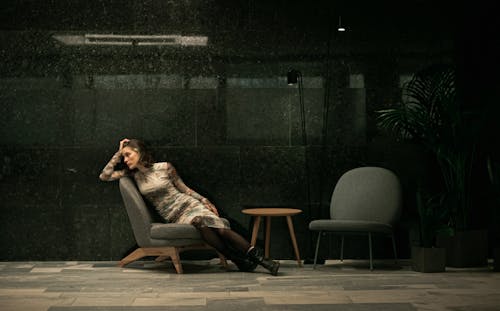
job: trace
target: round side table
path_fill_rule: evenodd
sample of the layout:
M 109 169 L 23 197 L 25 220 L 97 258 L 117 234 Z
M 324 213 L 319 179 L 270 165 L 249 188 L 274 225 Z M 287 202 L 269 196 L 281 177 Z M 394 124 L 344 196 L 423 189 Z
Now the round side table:
M 243 213 L 254 217 L 254 221 L 251 241 L 251 245 L 255 246 L 258 234 L 260 223 L 261 217 L 266 217 L 265 244 L 265 257 L 269 259 L 270 247 L 271 218 L 272 217 L 281 216 L 286 217 L 290 235 L 294 249 L 297 262 L 299 266 L 302 266 L 300 256 L 293 225 L 291 216 L 299 214 L 302 212 L 300 209 L 288 208 L 262 207 L 260 208 L 251 208 L 243 209 L 242 212 Z

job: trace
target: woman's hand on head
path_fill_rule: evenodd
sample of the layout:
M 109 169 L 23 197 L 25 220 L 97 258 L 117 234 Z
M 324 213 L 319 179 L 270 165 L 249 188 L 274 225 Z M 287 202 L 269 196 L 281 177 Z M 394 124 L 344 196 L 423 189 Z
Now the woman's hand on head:
M 123 147 L 124 149 L 124 144 L 130 141 L 130 139 L 126 138 L 125 138 L 121 140 L 119 144 L 119 151 L 121 154 Z

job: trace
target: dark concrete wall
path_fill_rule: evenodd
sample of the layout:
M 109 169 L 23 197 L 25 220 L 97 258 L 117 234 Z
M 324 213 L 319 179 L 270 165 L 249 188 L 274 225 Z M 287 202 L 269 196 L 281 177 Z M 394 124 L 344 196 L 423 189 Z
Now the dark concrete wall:
M 311 243 L 316 242 L 306 227 L 311 218 L 327 217 L 330 196 L 337 179 L 348 169 L 364 165 L 378 165 L 391 168 L 399 175 L 409 195 L 416 177 L 427 172 L 406 163 L 419 161 L 420 154 L 409 147 L 384 137 L 375 126 L 375 111 L 396 102 L 400 95 L 400 80 L 432 62 L 454 62 L 456 35 L 445 19 L 453 20 L 454 14 L 440 15 L 443 8 L 414 6 L 409 16 L 401 7 L 373 7 L 381 19 L 361 18 L 355 5 L 319 3 L 307 6 L 291 1 L 287 10 L 277 3 L 268 4 L 258 1 L 223 2 L 215 1 L 144 2 L 140 5 L 131 1 L 94 6 L 78 0 L 72 8 L 63 2 L 47 11 L 28 1 L 3 7 L 0 91 L 0 207 L 2 215 L 0 224 L 1 260 L 118 260 L 136 245 L 116 184 L 98 181 L 99 173 L 124 137 L 138 137 L 150 143 L 158 160 L 172 162 L 188 185 L 209 198 L 233 220 L 235 228 L 246 235 L 250 219 L 239 212 L 248 205 L 294 206 L 303 210 L 293 221 L 303 258 L 312 257 Z M 209 46 L 196 48 L 73 47 L 57 44 L 51 35 L 61 33 L 99 32 L 166 33 L 170 31 L 209 35 Z M 273 221 L 272 255 L 281 258 L 294 258 L 284 220 Z M 307 147 L 302 143 L 298 87 L 286 85 L 286 72 L 292 67 L 303 73 Z M 398 244 L 402 257 L 408 256 L 412 205 L 410 198 L 405 206 L 404 223 L 398 227 Z M 354 238 L 346 252 L 347 257 L 366 257 L 366 240 Z M 338 257 L 338 239 L 325 239 L 322 256 Z M 376 240 L 376 257 L 392 257 L 390 242 Z M 343 20 L 353 31 L 341 34 L 329 30 L 336 27 L 338 12 L 345 12 Z M 449 25 L 428 37 L 429 22 Z M 389 17 L 400 23 L 384 32 Z M 423 18 L 427 20 L 422 29 L 413 24 Z M 31 15 L 31 23 L 21 18 L 21 13 Z

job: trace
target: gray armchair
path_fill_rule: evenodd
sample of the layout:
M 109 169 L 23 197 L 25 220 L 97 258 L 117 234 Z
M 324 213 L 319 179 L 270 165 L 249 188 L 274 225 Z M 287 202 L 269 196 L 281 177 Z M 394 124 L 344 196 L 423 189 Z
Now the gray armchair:
M 399 180 L 395 174 L 389 170 L 378 167 L 359 167 L 351 170 L 342 175 L 335 186 L 330 203 L 330 219 L 312 220 L 309 225 L 310 230 L 319 232 L 317 242 L 313 268 L 315 268 L 317 259 L 321 236 L 325 232 L 337 233 L 341 235 L 341 246 L 340 259 L 343 260 L 344 234 L 366 234 L 368 238 L 370 267 L 373 271 L 372 248 L 372 234 L 380 234 L 391 237 L 392 241 L 394 254 L 397 262 L 397 257 L 393 229 L 393 225 L 399 218 L 402 202 L 402 193 Z
M 193 225 L 154 222 L 154 216 L 144 201 L 134 182 L 129 177 L 124 177 L 119 180 L 120 191 L 131 224 L 134 236 L 139 247 L 120 261 L 118 266 L 122 267 L 132 262 L 147 256 L 158 256 L 156 261 L 160 261 L 170 258 L 178 274 L 183 273 L 179 255 L 183 250 L 200 249 L 212 249 L 202 239 L 197 229 Z M 222 264 L 226 266 L 226 259 L 219 253 Z

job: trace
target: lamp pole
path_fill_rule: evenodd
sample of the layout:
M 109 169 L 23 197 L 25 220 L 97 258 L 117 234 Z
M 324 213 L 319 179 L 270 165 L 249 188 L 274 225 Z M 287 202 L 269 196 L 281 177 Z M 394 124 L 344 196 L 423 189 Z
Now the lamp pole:
M 308 157 L 308 152 L 307 148 L 308 144 L 307 139 L 306 124 L 306 120 L 304 103 L 303 84 L 303 80 L 302 73 L 297 70 L 291 69 L 287 74 L 288 85 L 298 84 L 299 101 L 301 130 L 302 142 L 304 149 L 304 163 L 305 171 L 306 197 L 308 213 L 309 223 L 312 219 L 311 193 L 310 186 L 310 173 Z M 313 243 L 312 236 L 310 236 L 309 251 L 308 255 L 310 255 L 312 251 L 312 247 Z M 308 258 L 304 260 L 305 264 L 313 261 Z

